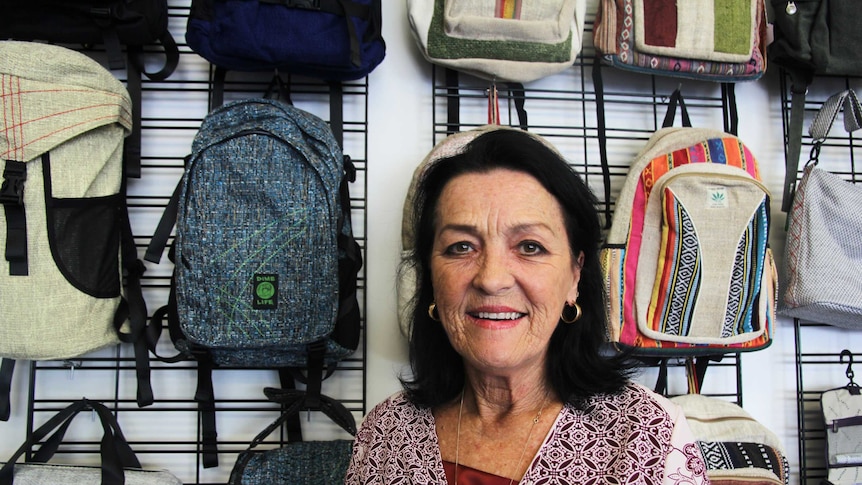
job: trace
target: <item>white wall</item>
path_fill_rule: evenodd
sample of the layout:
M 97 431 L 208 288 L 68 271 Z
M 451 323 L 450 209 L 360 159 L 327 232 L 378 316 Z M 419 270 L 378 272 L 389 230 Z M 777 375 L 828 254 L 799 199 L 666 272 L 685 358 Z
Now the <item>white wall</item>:
M 401 0 L 384 0 L 384 36 L 388 47 L 386 59 L 370 76 L 367 217 L 368 226 L 366 279 L 367 283 L 367 400 L 369 407 L 399 389 L 397 377 L 405 368 L 406 348 L 397 325 L 394 282 L 400 247 L 400 228 L 402 204 L 414 168 L 432 146 L 433 136 L 431 126 L 432 110 L 431 69 L 417 51 L 406 20 L 405 2 Z M 792 322 L 782 318 L 778 323 L 771 348 L 743 356 L 743 384 L 745 409 L 781 437 L 794 474 L 799 462 L 797 450 L 796 381 L 794 359 L 794 338 Z M 757 82 L 738 84 L 737 93 L 740 110 L 740 134 L 759 159 L 768 185 L 779 201 L 783 174 L 782 128 L 778 82 L 774 75 Z M 25 438 L 26 397 L 19 391 L 13 402 L 13 417 L 9 423 L 0 423 L 0 461 L 5 460 Z M 825 332 L 814 336 L 827 352 L 839 352 L 841 348 L 861 347 L 862 337 L 852 332 Z M 772 244 L 780 265 L 782 256 L 784 216 L 774 203 Z M 26 366 L 21 366 L 16 375 L 15 389 L 26 389 Z M 839 374 L 836 383 L 826 376 L 820 384 L 826 388 L 844 384 Z M 57 377 L 56 386 L 69 386 L 64 377 Z M 580 117 L 581 113 L 561 113 L 564 122 L 566 116 Z M 645 81 L 633 75 L 632 83 Z M 544 82 L 552 86 L 557 80 L 550 79 Z M 595 13 L 595 5 L 591 3 L 590 12 Z

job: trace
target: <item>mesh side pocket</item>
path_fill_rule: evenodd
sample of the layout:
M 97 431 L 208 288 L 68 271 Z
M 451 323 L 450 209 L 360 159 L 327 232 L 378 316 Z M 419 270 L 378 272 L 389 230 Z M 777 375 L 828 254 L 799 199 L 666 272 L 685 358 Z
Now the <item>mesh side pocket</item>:
M 48 212 L 49 224 L 49 238 L 51 250 L 55 263 L 68 282 L 81 291 L 91 296 L 99 298 L 113 298 L 119 296 L 121 284 L 119 270 L 120 224 L 120 199 L 118 194 L 106 197 L 74 199 L 52 199 Z

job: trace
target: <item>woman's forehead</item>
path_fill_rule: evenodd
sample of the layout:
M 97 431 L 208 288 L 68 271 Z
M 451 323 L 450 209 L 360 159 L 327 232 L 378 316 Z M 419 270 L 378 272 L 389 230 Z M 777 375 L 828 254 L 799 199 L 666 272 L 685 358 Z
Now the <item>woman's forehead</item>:
M 504 169 L 498 169 L 488 172 L 463 174 L 454 178 L 444 187 L 437 205 L 437 223 L 477 223 L 476 219 L 492 218 L 505 220 L 507 225 L 522 225 L 547 224 L 549 219 L 556 225 L 562 225 L 562 208 L 557 200 L 531 175 L 521 172 Z

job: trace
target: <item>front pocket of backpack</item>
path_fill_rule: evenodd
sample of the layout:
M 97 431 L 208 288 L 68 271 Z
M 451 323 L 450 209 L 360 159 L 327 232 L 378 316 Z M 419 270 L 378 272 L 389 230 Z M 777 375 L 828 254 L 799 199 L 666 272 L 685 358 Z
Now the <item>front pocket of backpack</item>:
M 121 200 L 119 194 L 104 197 L 86 198 L 51 198 L 48 210 L 48 229 L 49 243 L 53 259 L 59 271 L 70 284 L 84 293 L 97 298 L 113 298 L 120 295 L 121 286 L 119 268 L 120 229 L 119 231 Z
M 638 323 L 643 333 L 651 338 L 694 344 L 732 345 L 750 341 L 763 333 L 766 322 L 761 321 L 758 303 L 760 298 L 762 275 L 766 265 L 766 243 L 768 235 L 768 195 L 761 185 L 742 178 L 725 177 L 711 178 L 689 174 L 669 180 L 661 190 L 654 190 L 648 211 L 661 210 L 660 228 L 645 229 L 644 233 L 661 234 L 651 246 L 642 248 L 638 273 L 645 281 L 637 283 Z M 640 264 L 652 266 L 648 272 Z
M 451 37 L 470 40 L 536 42 L 554 44 L 565 42 L 569 38 L 573 20 L 576 15 L 575 0 L 553 1 L 516 2 L 445 0 L 443 25 L 445 34 Z
M 248 0 L 226 0 L 214 2 L 213 31 L 210 39 L 216 54 L 276 65 L 289 66 L 293 64 L 306 65 L 313 59 L 316 66 L 337 66 L 349 64 L 350 44 L 345 17 L 312 9 L 294 8 L 279 4 Z

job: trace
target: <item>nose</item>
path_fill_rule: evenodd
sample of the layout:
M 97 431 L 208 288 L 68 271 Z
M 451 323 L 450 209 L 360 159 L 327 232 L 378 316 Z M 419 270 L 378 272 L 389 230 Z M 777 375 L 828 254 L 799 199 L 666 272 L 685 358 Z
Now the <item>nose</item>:
M 473 285 L 487 294 L 498 294 L 512 287 L 515 280 L 507 253 L 501 249 L 486 249 L 477 262 L 477 270 L 473 280 Z

